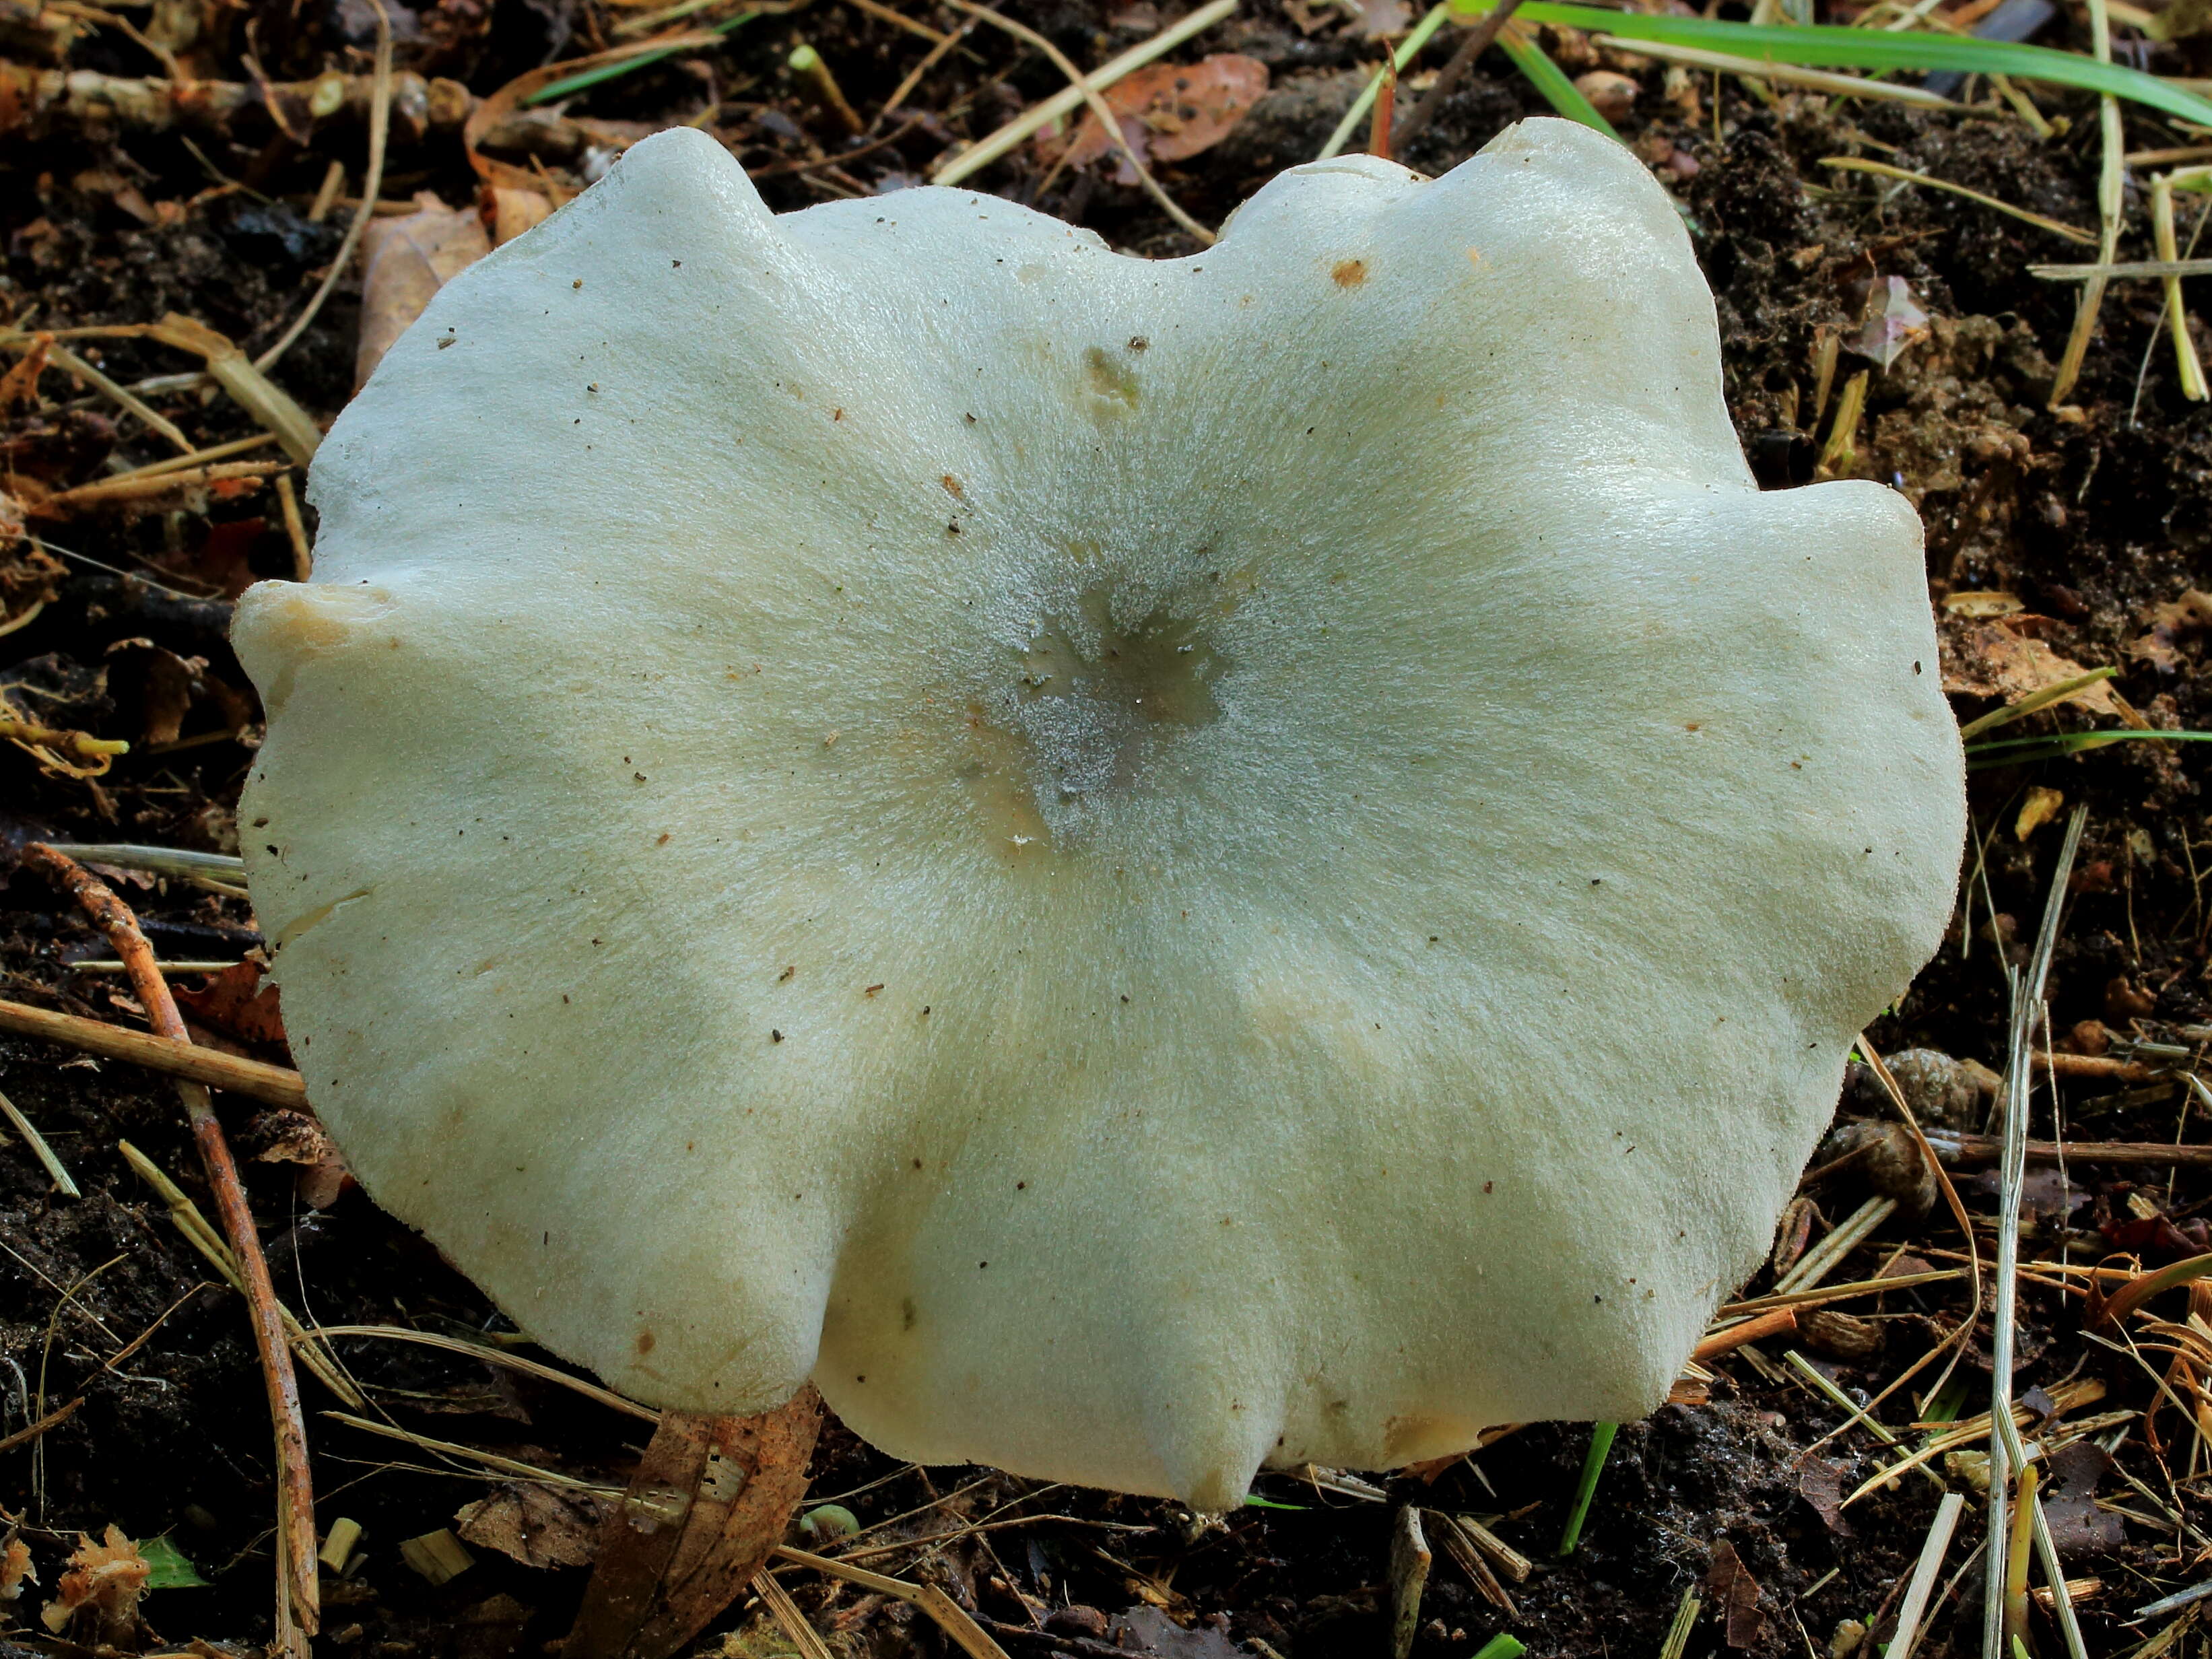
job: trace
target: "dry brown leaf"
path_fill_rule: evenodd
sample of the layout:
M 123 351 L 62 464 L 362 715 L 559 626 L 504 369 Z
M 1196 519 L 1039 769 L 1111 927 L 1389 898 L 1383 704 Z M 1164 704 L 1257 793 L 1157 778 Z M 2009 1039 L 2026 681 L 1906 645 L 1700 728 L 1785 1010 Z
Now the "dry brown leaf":
M 175 988 L 175 1000 L 201 1022 L 246 1042 L 281 1046 L 286 1042 L 277 990 L 273 981 L 266 979 L 264 964 L 251 958 L 216 974 L 195 988 Z
M 490 225 L 490 240 L 493 246 L 503 246 L 550 216 L 556 208 L 553 201 L 543 192 L 487 183 L 481 192 L 485 217 Z
M 2054 684 L 2089 672 L 2081 665 L 2056 653 L 2042 641 L 2015 630 L 2019 624 L 2039 624 L 2041 618 L 2024 615 L 2000 621 L 1958 618 L 1942 631 L 1943 690 L 1950 694 L 1996 698 L 2008 704 Z M 2098 680 L 2061 701 L 2098 713 L 2136 722 L 2107 682 Z
M 1741 1650 L 1756 1646 L 1763 1637 L 1765 1622 L 1759 1609 L 1761 1590 L 1730 1543 L 1723 1540 L 1713 1545 L 1706 1586 L 1723 1619 L 1723 1638 L 1729 1648 Z
M 496 1487 L 490 1495 L 464 1506 L 454 1516 L 459 1534 L 466 1542 L 503 1553 L 529 1567 L 544 1569 L 587 1566 L 596 1559 L 599 1531 L 612 1502 L 594 1493 L 552 1490 L 536 1484 L 508 1483 Z
M 443 284 L 491 248 L 481 216 L 473 210 L 450 210 L 433 194 L 422 192 L 416 213 L 372 222 L 363 235 L 363 289 L 356 369 L 356 386 L 364 384 L 386 350 L 416 318 Z
M 564 1650 L 566 1659 L 667 1659 L 732 1604 L 781 1540 L 805 1486 L 806 1468 L 820 1427 L 820 1398 L 810 1384 L 784 1407 L 746 1419 L 665 1411 L 622 1502 L 612 1510 L 599 1539 L 593 1573 Z
M 19 404 L 35 407 L 38 401 L 38 385 L 54 342 L 50 332 L 35 336 L 33 343 L 25 355 L 0 377 L 0 415 L 10 414 Z
M 1238 54 L 1216 54 L 1191 65 L 1158 64 L 1134 72 L 1103 92 L 1103 100 L 1117 117 L 1132 149 L 1142 158 L 1164 161 L 1181 161 L 1213 146 L 1229 134 L 1269 87 L 1268 70 L 1259 60 Z M 1069 167 L 1082 167 L 1103 157 L 1115 147 L 1094 112 L 1086 116 L 1067 147 L 1065 161 Z M 1050 152 L 1053 143 L 1041 137 L 1040 143 Z
M 152 1570 L 134 1543 L 112 1522 L 106 1528 L 103 1541 L 97 1544 L 82 1534 L 57 1586 L 57 1597 L 43 1609 L 42 1620 L 50 1632 L 58 1636 L 69 1630 L 76 1639 L 117 1644 L 128 1643 L 137 1631 L 137 1607 Z

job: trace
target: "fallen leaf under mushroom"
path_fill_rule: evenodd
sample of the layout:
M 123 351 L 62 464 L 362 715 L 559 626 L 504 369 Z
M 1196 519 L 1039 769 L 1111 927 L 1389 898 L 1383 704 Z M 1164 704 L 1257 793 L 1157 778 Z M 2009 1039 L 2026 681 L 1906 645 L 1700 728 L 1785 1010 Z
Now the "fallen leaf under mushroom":
M 1120 119 L 1123 133 L 1140 158 L 1170 162 L 1195 155 L 1225 138 L 1269 87 L 1268 70 L 1256 59 L 1237 54 L 1216 54 L 1193 64 L 1158 64 L 1138 70 L 1105 90 L 1103 100 Z M 1064 140 L 1066 166 L 1084 167 L 1115 150 L 1111 139 L 1094 112 L 1086 114 L 1071 140 Z M 1039 144 L 1048 151 L 1058 147 L 1054 141 L 1041 137 Z

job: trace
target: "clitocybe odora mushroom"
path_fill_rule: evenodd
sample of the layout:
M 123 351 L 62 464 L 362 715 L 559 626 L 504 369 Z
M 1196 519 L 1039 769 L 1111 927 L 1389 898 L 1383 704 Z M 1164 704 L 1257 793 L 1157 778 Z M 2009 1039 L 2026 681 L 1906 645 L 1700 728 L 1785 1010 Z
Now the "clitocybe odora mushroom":
M 235 630 L 272 722 L 241 811 L 251 878 L 310 1095 L 376 1200 L 429 1235 L 533 1336 L 647 1401 L 734 1413 L 780 1403 L 811 1376 L 852 1427 L 892 1454 L 1231 1505 L 1263 1464 L 1385 1467 L 1458 1449 L 1505 1419 L 1636 1416 L 1660 1401 L 1717 1300 L 1748 1272 L 1835 1099 L 1849 1042 L 1936 947 L 1964 834 L 1960 746 L 1941 696 L 1913 512 L 1869 482 L 1759 494 L 1723 409 L 1713 307 L 1668 200 L 1624 149 L 1566 123 L 1527 121 L 1439 181 L 1366 157 L 1297 167 L 1269 184 L 1203 255 L 1150 263 L 998 198 L 926 189 L 771 217 L 730 156 L 690 130 L 648 138 L 583 198 L 446 287 L 334 428 L 315 465 L 316 580 L 252 588 Z

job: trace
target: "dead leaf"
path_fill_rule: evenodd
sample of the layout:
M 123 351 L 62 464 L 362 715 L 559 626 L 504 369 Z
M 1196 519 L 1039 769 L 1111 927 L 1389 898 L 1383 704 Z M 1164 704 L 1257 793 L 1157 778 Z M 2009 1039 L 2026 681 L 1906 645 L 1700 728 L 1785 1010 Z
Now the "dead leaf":
M 784 1407 L 748 1419 L 672 1412 L 665 1413 L 623 1499 L 609 1514 L 599 1540 L 593 1574 L 562 1654 L 568 1659 L 665 1659 L 731 1605 L 781 1540 L 805 1485 L 807 1465 L 821 1425 L 821 1400 L 811 1384 Z
M 246 1042 L 276 1046 L 286 1043 L 278 992 L 273 981 L 265 977 L 265 964 L 251 958 L 213 975 L 195 988 L 175 988 L 175 1000 L 203 1023 Z
M 554 211 L 555 204 L 549 196 L 540 191 L 487 183 L 479 194 L 483 215 L 489 223 L 490 244 L 495 247 L 504 245 L 544 220 Z
M 1213 146 L 1229 134 L 1269 87 L 1268 70 L 1259 60 L 1237 54 L 1216 54 L 1191 65 L 1160 64 L 1141 70 L 1117 82 L 1102 95 L 1140 158 L 1166 161 L 1183 160 Z M 1085 166 L 1107 155 L 1114 144 L 1094 113 L 1086 115 L 1066 149 L 1065 161 L 1071 167 Z M 1050 154 L 1054 143 L 1041 135 L 1040 144 Z
M 1729 1647 L 1742 1650 L 1758 1645 L 1764 1634 L 1765 1622 L 1759 1609 L 1760 1588 L 1744 1566 L 1732 1544 L 1724 1540 L 1713 1544 L 1706 1584 L 1724 1620 L 1724 1640 Z
M 0 375 L 0 415 L 11 414 L 19 404 L 35 408 L 38 401 L 38 384 L 53 344 L 53 337 L 49 332 L 34 335 L 32 344 L 22 358 Z
M 2151 630 L 2128 646 L 2128 654 L 2148 662 L 2163 673 L 2176 673 L 2181 665 L 2179 647 L 2182 641 L 2212 628 L 2212 595 L 2191 588 L 2177 600 L 2159 605 L 2151 611 Z
M 319 1121 L 308 1112 L 276 1108 L 256 1114 L 245 1129 L 249 1143 L 260 1142 L 253 1161 L 300 1165 L 295 1187 L 301 1200 L 315 1210 L 328 1209 L 352 1183 L 350 1170 Z
M 1832 1534 L 1842 1538 L 1851 1538 L 1855 1533 L 1843 1512 L 1843 1477 L 1848 1466 L 1808 1453 L 1800 1457 L 1797 1467 L 1800 1495 L 1814 1511 Z
M 490 240 L 477 212 L 449 209 L 432 193 L 422 192 L 415 214 L 372 221 L 363 235 L 363 284 L 356 369 L 356 388 L 365 383 L 390 346 L 413 323 L 441 286 L 490 249 Z
M 2114 1459 L 2102 1449 L 2087 1441 L 2077 1441 L 2051 1456 L 2047 1476 L 2055 1491 L 2045 1491 L 2045 1507 L 2055 1546 L 2063 1558 L 2115 1553 L 2125 1540 L 2121 1517 L 2096 1505 L 2094 1489 L 2113 1466 Z
M 112 658 L 126 652 L 131 654 L 119 664 L 117 689 L 125 698 L 134 672 L 138 679 L 142 742 L 151 745 L 176 742 L 197 696 L 206 690 L 207 659 L 200 657 L 180 657 L 144 637 L 133 637 L 111 644 L 106 654 Z
M 544 1569 L 590 1566 L 596 1557 L 599 1535 L 613 1501 L 594 1493 L 550 1489 L 536 1484 L 507 1483 L 495 1487 L 489 1496 L 465 1505 L 454 1516 L 459 1534 L 465 1542 L 501 1553 L 529 1567 Z
M 1861 328 L 1844 343 L 1852 353 L 1872 360 L 1887 372 L 1905 351 L 1930 337 L 1929 317 L 1917 304 L 1910 287 L 1904 278 L 1893 276 L 1875 280 L 1870 286 Z
M 57 1597 L 44 1608 L 41 1618 L 49 1632 L 57 1636 L 70 1631 L 73 1639 L 98 1644 L 126 1644 L 137 1632 L 137 1607 L 152 1570 L 132 1540 L 112 1522 L 98 1545 L 82 1533 L 57 1587 Z
M 2025 615 L 1998 621 L 1951 619 L 1942 632 L 1942 689 L 1946 693 L 1992 698 L 2008 704 L 2060 681 L 2076 678 L 2089 671 L 2019 630 L 2044 619 Z M 2139 723 L 2106 681 L 2094 682 L 2060 701 L 2136 724 Z

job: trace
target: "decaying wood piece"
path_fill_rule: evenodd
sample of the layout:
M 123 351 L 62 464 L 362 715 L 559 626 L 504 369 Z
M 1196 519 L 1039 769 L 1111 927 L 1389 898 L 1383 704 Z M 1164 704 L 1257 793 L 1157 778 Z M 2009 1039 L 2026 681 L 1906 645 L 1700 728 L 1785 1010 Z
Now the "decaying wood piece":
M 603 1526 L 593 1574 L 562 1659 L 665 1659 L 732 1602 L 778 1545 L 801 1495 L 821 1419 L 820 1398 L 810 1384 L 784 1407 L 749 1419 L 665 1412 L 621 1503 Z
M 58 132 L 98 137 L 128 132 L 186 131 L 231 137 L 250 118 L 298 137 L 330 120 L 367 122 L 374 76 L 333 72 L 306 82 L 265 85 L 216 81 L 191 82 L 111 76 L 88 70 L 41 70 L 0 61 L 0 135 L 35 140 Z M 392 76 L 390 106 L 394 138 L 410 143 L 428 133 L 459 131 L 474 106 L 475 98 L 458 82 L 402 72 Z

